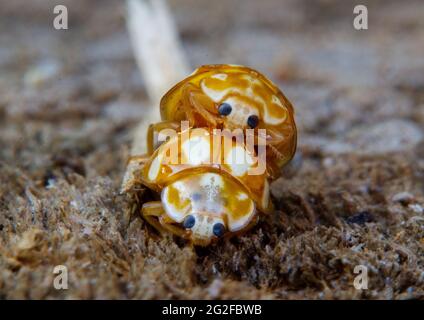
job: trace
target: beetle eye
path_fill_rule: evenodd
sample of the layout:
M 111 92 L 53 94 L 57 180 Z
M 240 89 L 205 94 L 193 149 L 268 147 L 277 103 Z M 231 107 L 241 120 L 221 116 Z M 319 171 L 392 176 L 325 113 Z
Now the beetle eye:
M 192 228 L 195 224 L 195 217 L 193 215 L 190 215 L 186 216 L 183 222 L 183 227 L 187 229 L 188 229 Z
M 254 128 L 257 127 L 258 123 L 259 123 L 259 119 L 258 116 L 254 115 L 250 115 L 247 120 L 247 124 L 250 128 Z
M 225 231 L 225 226 L 221 223 L 216 223 L 215 225 L 214 223 L 213 230 L 213 234 L 217 237 L 222 237 L 224 235 Z
M 219 106 L 218 110 L 219 114 L 225 116 L 229 115 L 232 111 L 232 108 L 230 104 L 226 103 L 223 103 Z

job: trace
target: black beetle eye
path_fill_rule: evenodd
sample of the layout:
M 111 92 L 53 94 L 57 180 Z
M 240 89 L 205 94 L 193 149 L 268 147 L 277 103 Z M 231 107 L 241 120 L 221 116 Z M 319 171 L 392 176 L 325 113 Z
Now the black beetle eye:
M 217 237 L 222 237 L 224 235 L 225 231 L 225 226 L 221 223 L 216 223 L 215 225 L 214 223 L 213 230 L 213 234 Z
M 254 115 L 250 115 L 247 120 L 247 124 L 250 128 L 254 128 L 257 127 L 258 123 L 259 123 L 259 119 L 258 116 Z
M 183 227 L 187 229 L 188 229 L 192 228 L 195 224 L 195 217 L 193 215 L 190 215 L 186 216 L 183 222 Z
M 223 103 L 219 106 L 218 110 L 219 114 L 225 116 L 229 115 L 231 113 L 232 109 L 231 105 L 227 103 Z

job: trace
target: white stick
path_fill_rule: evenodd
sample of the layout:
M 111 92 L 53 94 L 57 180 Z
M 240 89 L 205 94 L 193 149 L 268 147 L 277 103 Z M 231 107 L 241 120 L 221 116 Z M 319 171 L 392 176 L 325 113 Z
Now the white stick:
M 174 85 L 189 74 L 189 70 L 188 65 L 179 41 L 175 26 L 165 0 L 127 0 L 128 14 L 127 25 L 134 52 L 135 58 L 145 82 L 151 104 L 145 111 L 143 118 L 135 129 L 133 142 L 131 152 L 131 156 L 144 155 L 147 151 L 146 135 L 149 124 L 161 121 L 160 115 L 159 104 L 162 95 Z M 122 187 L 123 192 L 128 189 L 128 183 L 132 180 L 134 171 L 138 168 L 137 164 L 129 161 L 123 180 Z
M 189 72 L 187 63 L 180 44 L 174 23 L 165 1 L 163 0 L 128 0 L 128 28 L 134 51 L 136 60 L 142 73 L 151 102 L 155 105 L 158 104 L 163 94 L 179 81 L 183 79 Z

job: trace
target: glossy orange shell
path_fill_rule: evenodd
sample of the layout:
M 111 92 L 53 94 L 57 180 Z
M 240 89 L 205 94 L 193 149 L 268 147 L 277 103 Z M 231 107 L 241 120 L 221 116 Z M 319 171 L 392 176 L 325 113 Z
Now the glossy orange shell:
M 262 74 L 248 67 L 232 65 L 206 65 L 197 69 L 188 77 L 177 84 L 165 94 L 160 103 L 160 108 L 162 120 L 182 121 L 188 119 L 187 105 L 196 103 L 201 110 L 200 114 L 205 114 L 210 121 L 206 121 L 201 117 L 194 117 L 194 123 L 189 123 L 196 128 L 206 126 L 230 128 L 246 128 L 246 118 L 252 114 L 259 116 L 258 129 L 266 129 L 269 148 L 267 152 L 269 161 L 280 167 L 287 163 L 293 156 L 296 150 L 297 138 L 293 107 L 290 102 L 276 86 Z M 218 107 L 223 101 L 231 104 L 234 111 L 231 119 L 223 119 L 218 113 Z M 187 97 L 190 93 L 193 96 Z M 217 119 L 217 123 L 212 119 Z
M 190 129 L 185 132 L 189 138 L 187 143 L 192 145 L 194 148 L 185 148 L 186 143 L 182 143 L 184 132 L 180 132 L 156 149 L 144 166 L 141 176 L 143 183 L 150 188 L 158 192 L 171 183 L 186 176 L 194 175 L 207 172 L 223 175 L 227 178 L 235 181 L 242 188 L 247 191 L 251 199 L 255 202 L 258 209 L 263 212 L 270 212 L 272 204 L 269 198 L 269 186 L 268 177 L 266 171 L 260 174 L 250 175 L 248 169 L 255 167 L 254 163 L 237 164 L 231 161 L 231 155 L 237 153 L 248 159 L 253 156 L 244 146 L 233 142 L 231 138 L 226 136 L 222 136 L 221 145 L 224 146 L 226 139 L 233 147 L 229 150 L 220 147 L 215 151 L 212 150 L 212 146 L 214 134 L 213 129 Z M 171 149 L 176 150 L 177 157 L 177 161 L 164 161 L 165 157 L 169 158 Z M 229 195 L 231 195 L 232 190 L 227 190 Z

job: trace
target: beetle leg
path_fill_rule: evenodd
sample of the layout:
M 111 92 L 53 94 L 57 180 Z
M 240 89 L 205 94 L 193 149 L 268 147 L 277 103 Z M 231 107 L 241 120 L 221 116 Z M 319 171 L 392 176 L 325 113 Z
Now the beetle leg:
M 165 212 L 163 208 L 162 203 L 159 201 L 150 201 L 152 202 L 147 202 L 142 205 L 141 212 L 144 219 L 156 229 L 161 232 L 165 231 L 165 230 L 162 226 L 159 219 Z
M 173 224 L 174 222 L 172 219 L 165 215 L 164 215 L 160 217 L 160 220 L 159 220 L 163 227 L 170 232 L 180 237 L 184 238 L 188 238 L 188 233 L 183 229 Z
M 147 132 L 147 138 L 148 154 L 151 155 L 160 145 L 163 141 L 159 141 L 159 133 L 162 133 L 161 132 L 166 135 L 170 135 L 172 132 L 176 132 L 180 130 L 181 124 L 177 121 L 162 121 L 164 122 L 160 122 L 153 124 L 150 125 Z M 167 132 L 168 128 L 170 131 Z
M 281 175 L 281 167 L 289 161 L 293 156 L 295 152 L 296 146 L 296 134 L 292 133 L 289 126 L 284 127 L 278 129 L 280 130 L 275 130 L 271 128 L 266 128 L 266 137 L 263 136 L 261 137 L 266 139 L 266 148 L 267 170 L 268 176 L 273 180 Z M 258 147 L 259 139 L 259 133 L 255 131 L 255 147 Z
M 143 204 L 141 211 L 142 215 L 154 228 L 160 232 L 168 231 L 180 237 L 187 238 L 187 232 L 179 227 L 173 225 L 173 220 L 166 215 L 163 207 L 161 201 L 150 201 L 152 202 L 147 202 Z
M 188 82 L 183 89 L 183 107 L 191 124 L 196 124 L 197 127 L 206 126 L 212 127 L 216 127 L 220 118 L 214 115 L 217 111 L 214 102 L 206 95 L 196 86 Z
M 283 166 L 286 163 L 293 157 L 296 149 L 296 134 L 289 130 L 284 130 L 283 133 L 279 133 L 271 129 L 267 129 L 267 134 L 269 138 L 267 138 L 267 148 L 269 152 L 266 157 L 269 159 L 274 159 L 279 167 Z M 281 130 L 285 128 L 280 128 Z

